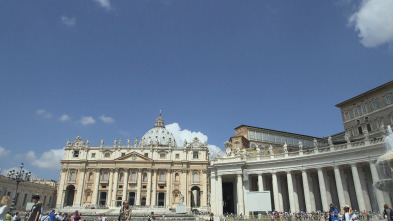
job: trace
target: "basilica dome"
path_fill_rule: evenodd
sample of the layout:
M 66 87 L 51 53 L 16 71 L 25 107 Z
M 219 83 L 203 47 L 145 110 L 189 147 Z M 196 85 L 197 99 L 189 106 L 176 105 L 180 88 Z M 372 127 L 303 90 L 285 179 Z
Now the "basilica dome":
M 146 147 L 151 145 L 156 146 L 164 146 L 177 147 L 177 145 L 174 137 L 171 132 L 168 131 L 165 127 L 164 120 L 162 119 L 161 112 L 160 113 L 159 118 L 156 119 L 155 126 L 151 129 L 145 133 L 145 134 L 142 138 L 139 144 L 140 147 Z

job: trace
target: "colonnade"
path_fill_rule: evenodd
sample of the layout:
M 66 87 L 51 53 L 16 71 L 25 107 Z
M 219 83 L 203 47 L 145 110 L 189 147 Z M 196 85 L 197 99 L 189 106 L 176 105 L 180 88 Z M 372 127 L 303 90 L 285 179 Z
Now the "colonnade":
M 270 191 L 271 195 L 272 210 L 277 211 L 296 212 L 303 211 L 307 212 L 320 211 L 329 211 L 331 202 L 339 209 L 346 205 L 350 205 L 354 209 L 361 211 L 381 211 L 385 202 L 391 207 L 391 200 L 388 194 L 374 188 L 373 183 L 379 180 L 378 175 L 374 160 L 369 162 L 355 163 L 313 168 L 301 168 L 285 170 L 263 171 L 261 172 L 249 170 L 245 173 L 244 169 L 234 174 L 219 174 L 212 173 L 212 187 L 216 184 L 215 193 L 212 197 L 212 211 L 214 211 L 218 214 L 222 214 L 230 211 L 224 211 L 223 204 L 234 202 L 234 213 L 249 215 L 247 204 L 247 191 Z M 228 200 L 223 202 L 223 187 L 229 183 L 233 183 L 233 200 Z M 217 207 L 213 206 L 216 202 Z

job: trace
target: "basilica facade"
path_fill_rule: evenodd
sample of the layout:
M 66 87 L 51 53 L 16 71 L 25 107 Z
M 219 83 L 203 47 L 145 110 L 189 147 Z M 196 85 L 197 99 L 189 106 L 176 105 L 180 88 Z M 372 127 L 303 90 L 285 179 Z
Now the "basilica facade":
M 115 140 L 113 145 L 105 146 L 102 140 L 100 146 L 90 146 L 89 140 L 84 141 L 78 136 L 74 142 L 68 141 L 65 149 L 64 158 L 61 162 L 60 180 L 58 185 L 57 208 L 69 206 L 74 207 L 90 207 L 94 208 L 119 206 L 123 200 L 128 200 L 130 205 L 138 207 L 159 207 L 174 208 L 178 205 L 186 205 L 188 210 L 196 208 L 208 210 L 208 201 L 209 183 L 207 169 L 209 163 L 207 143 L 203 143 L 197 138 L 187 144 L 186 140 L 183 145 L 179 146 L 174 137 L 165 127 L 161 112 L 153 127 L 138 142 L 137 138 L 132 144 L 130 139 L 123 144 L 121 140 Z

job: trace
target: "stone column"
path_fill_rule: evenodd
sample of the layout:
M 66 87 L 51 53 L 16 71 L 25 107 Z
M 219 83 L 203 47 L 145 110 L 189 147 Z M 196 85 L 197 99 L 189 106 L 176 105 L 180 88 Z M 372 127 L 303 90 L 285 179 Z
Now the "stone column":
M 345 206 L 345 202 L 344 191 L 342 182 L 341 178 L 341 174 L 339 169 L 336 165 L 334 168 L 334 172 L 335 176 L 336 184 L 337 193 L 339 201 L 340 207 L 338 208 L 341 208 Z
M 171 207 L 171 203 L 169 202 L 171 202 L 170 198 L 171 194 L 171 190 L 172 184 L 171 180 L 172 174 L 170 169 L 168 169 L 167 172 L 167 178 L 166 182 L 167 186 L 166 186 L 167 188 L 165 200 L 166 200 L 166 207 L 170 208 Z
M 223 200 L 222 183 L 222 176 L 220 175 L 218 175 L 217 180 L 217 190 L 218 194 L 217 192 L 218 210 L 218 215 L 223 215 Z
M 107 205 L 110 206 L 112 202 L 112 196 L 113 180 L 113 169 L 110 169 L 109 180 L 108 179 L 109 183 L 108 194 Z
M 378 190 L 377 188 L 373 187 L 376 197 L 379 211 L 383 211 L 383 206 L 385 202 L 384 199 L 386 200 L 383 195 L 382 191 Z M 370 166 L 370 169 L 372 177 L 373 183 L 377 183 L 375 182 L 379 181 L 379 177 L 375 164 L 373 162 L 369 162 Z M 391 200 L 389 199 L 390 200 L 386 202 L 388 202 Z
M 114 185 L 113 189 L 112 198 L 113 199 L 110 205 L 112 206 L 116 206 L 117 198 L 118 181 L 119 176 L 118 175 L 119 169 L 117 168 L 115 169 L 114 180 Z
M 79 179 L 77 188 L 76 203 L 74 203 L 78 206 L 82 206 L 82 196 L 84 183 L 86 168 L 82 168 L 80 169 L 79 170 L 79 177 L 78 177 Z
M 211 210 L 214 214 L 218 214 L 217 205 L 217 190 L 216 179 L 215 172 L 213 171 L 211 171 L 210 180 L 211 191 L 210 200 Z
M 263 178 L 262 174 L 259 174 L 258 177 L 258 191 L 264 191 Z
M 67 169 L 63 168 L 64 169 L 61 169 L 60 179 L 58 188 L 57 193 L 56 207 L 59 208 L 63 206 L 64 200 L 62 196 L 63 196 L 64 187 L 66 175 Z
M 187 170 L 185 169 L 182 170 L 181 187 L 181 194 L 183 195 L 184 199 L 184 205 L 188 206 L 189 202 L 188 195 L 189 193 L 187 187 L 188 189 L 187 181 L 188 177 Z
M 304 195 L 306 207 L 306 212 L 312 212 L 310 198 L 309 185 L 308 176 L 306 170 L 302 170 L 302 176 L 304 192 Z
M 319 187 L 320 191 L 322 204 L 322 208 L 323 212 L 325 212 L 329 211 L 329 207 L 327 199 L 327 190 L 326 190 L 324 174 L 323 173 L 322 168 L 319 168 L 317 169 L 318 173 Z
M 127 169 L 125 169 L 124 174 L 124 180 L 123 187 L 122 198 L 123 202 L 125 200 L 127 200 L 127 196 L 128 182 L 128 178 L 129 170 Z
M 97 168 L 94 170 L 96 171 L 95 176 L 94 191 L 93 189 L 92 201 L 93 205 L 98 205 L 98 196 L 99 192 L 98 194 L 100 179 L 100 170 L 101 169 Z
M 289 200 L 290 208 L 291 212 L 295 212 L 296 210 L 295 202 L 294 201 L 294 190 L 292 176 L 291 171 L 287 171 L 287 182 L 288 190 Z
M 237 182 L 236 186 L 237 190 L 237 215 L 243 214 L 244 216 L 244 206 L 243 201 L 244 203 L 243 192 L 243 183 L 242 174 L 237 174 Z M 222 195 L 222 190 L 220 193 L 221 197 Z M 222 207 L 221 205 L 221 209 L 222 211 Z M 221 185 L 222 187 L 222 184 L 218 184 Z M 221 198 L 222 200 L 222 197 Z M 221 213 L 222 215 L 222 212 Z
M 352 172 L 355 188 L 355 190 L 359 207 L 359 211 L 367 210 L 366 209 L 365 203 L 364 199 L 363 192 L 361 185 L 361 181 L 360 181 L 358 172 L 357 168 L 358 167 L 354 164 L 351 165 Z
M 273 172 L 272 175 L 272 184 L 273 190 L 274 206 L 274 210 L 277 211 L 281 211 L 280 204 L 278 189 L 279 188 L 278 185 L 278 181 L 277 176 L 275 172 Z
M 152 187 L 152 191 L 151 206 L 154 206 L 152 207 L 156 206 L 156 198 L 157 194 L 156 192 L 157 188 L 156 190 L 157 184 L 157 170 L 153 170 L 153 174 Z
M 137 190 L 136 201 L 136 205 L 139 206 L 141 205 L 141 196 L 142 180 L 142 170 L 140 169 L 138 170 L 137 179 Z
M 150 206 L 151 204 L 151 170 L 148 170 L 147 173 L 148 180 L 147 189 L 146 204 L 146 206 Z
M 294 192 L 294 196 L 295 210 L 294 212 L 298 212 L 300 211 L 299 200 L 299 196 L 298 196 L 299 194 L 297 180 L 296 175 L 292 174 L 291 177 L 292 175 L 292 180 Z
M 279 206 L 280 210 L 278 210 L 284 212 L 283 194 L 282 182 L 281 181 L 282 177 L 279 175 L 277 176 L 278 190 Z
M 204 203 L 200 205 L 206 208 L 208 208 L 208 187 L 207 182 L 208 184 L 207 170 L 203 170 L 202 169 L 201 174 L 203 178 L 202 183 L 202 197 L 201 204 L 202 202 Z

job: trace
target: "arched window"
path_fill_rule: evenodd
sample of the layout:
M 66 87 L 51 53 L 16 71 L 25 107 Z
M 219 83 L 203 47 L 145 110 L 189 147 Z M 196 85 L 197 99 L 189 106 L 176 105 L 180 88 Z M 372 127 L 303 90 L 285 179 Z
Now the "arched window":
M 119 178 L 120 181 L 123 181 L 124 179 L 124 173 L 120 173 Z
M 147 178 L 147 173 L 143 173 L 143 182 L 147 182 L 148 176 Z
M 175 180 L 176 182 L 180 182 L 179 174 L 177 172 L 175 175 Z
M 199 175 L 196 171 L 193 175 L 193 181 L 194 183 L 198 183 L 199 181 Z
M 110 153 L 108 152 L 107 151 L 104 155 L 105 158 L 109 158 L 110 157 Z
M 159 177 L 159 181 L 162 182 L 166 181 L 165 180 L 165 173 L 163 172 L 161 172 Z
M 160 155 L 160 159 L 165 159 L 166 158 L 166 154 L 165 153 L 161 153 Z
M 104 181 L 108 181 L 108 177 L 109 173 L 108 172 L 104 172 L 103 175 L 103 179 Z

